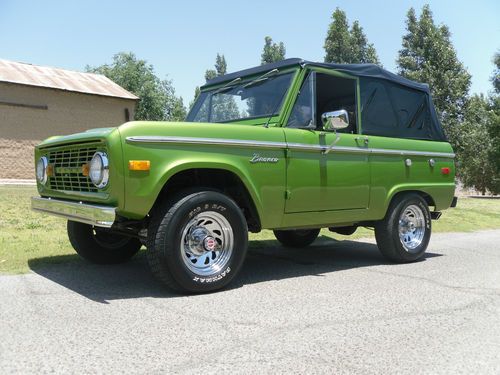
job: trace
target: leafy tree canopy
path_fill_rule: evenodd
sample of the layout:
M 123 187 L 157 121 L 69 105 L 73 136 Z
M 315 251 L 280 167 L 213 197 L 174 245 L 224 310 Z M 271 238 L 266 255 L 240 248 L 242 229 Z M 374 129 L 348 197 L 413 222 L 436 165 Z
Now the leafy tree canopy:
M 116 83 L 140 98 L 135 114 L 135 120 L 152 120 L 159 121 L 163 120 L 178 121 L 185 119 L 186 111 L 183 104 L 182 98 L 176 96 L 175 91 L 170 80 L 162 80 L 157 77 L 151 64 L 148 64 L 145 60 L 139 59 L 131 52 L 122 52 L 114 55 L 112 64 L 106 64 L 96 67 L 86 66 L 86 71 L 104 75 Z
M 332 21 L 329 26 L 324 46 L 326 52 L 324 61 L 330 63 L 372 63 L 380 65 L 379 60 L 374 45 L 369 42 L 362 28 L 356 19 L 350 29 L 346 14 L 345 12 L 338 8 L 332 13 Z
M 285 59 L 286 51 L 283 41 L 275 44 L 270 36 L 265 36 L 265 42 L 261 56 L 261 65 L 270 63 L 280 61 Z
M 212 99 L 212 116 L 211 121 L 223 121 L 229 118 L 239 118 L 239 113 L 237 105 L 233 97 L 221 93 Z M 224 55 L 217 53 L 216 60 L 214 66 L 215 69 L 208 69 L 205 73 L 205 80 L 208 81 L 218 76 L 224 76 L 227 72 L 227 63 Z M 200 93 L 200 87 L 195 87 L 195 97 L 189 106 L 191 109 Z M 199 115 L 201 118 L 205 117 L 204 111 L 208 111 L 207 107 L 201 110 Z
M 493 84 L 496 93 L 500 95 L 500 52 L 497 52 L 494 57 L 493 61 L 495 65 L 495 69 L 492 76 L 491 80 Z
M 210 69 L 206 70 L 205 75 L 205 80 L 208 81 L 218 76 L 226 75 L 227 71 L 227 64 L 225 59 L 225 55 L 217 53 L 215 66 L 214 64 L 215 69 Z
M 500 193 L 500 177 L 499 160 L 495 161 L 494 155 L 498 150 L 498 145 L 495 145 L 495 139 L 491 135 L 495 128 L 498 130 L 499 111 L 497 106 L 496 112 L 487 98 L 482 95 L 474 95 L 468 102 L 464 120 L 460 127 L 462 135 L 460 145 L 458 149 L 458 161 L 460 165 L 459 172 L 459 177 L 464 186 L 473 188 L 484 194 L 489 191 L 495 194 Z

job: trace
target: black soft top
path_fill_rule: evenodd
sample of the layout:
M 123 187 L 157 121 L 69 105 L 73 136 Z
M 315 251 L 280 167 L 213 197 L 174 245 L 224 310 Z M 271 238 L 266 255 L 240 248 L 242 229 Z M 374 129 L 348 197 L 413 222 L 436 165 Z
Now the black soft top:
M 374 64 L 345 64 L 323 63 L 313 62 L 297 58 L 290 58 L 284 60 L 247 69 L 242 70 L 213 78 L 206 83 L 203 87 L 213 86 L 224 82 L 233 80 L 239 77 L 261 74 L 265 73 L 273 69 L 281 69 L 294 66 L 316 66 L 344 72 L 354 76 L 375 78 L 387 80 L 414 89 L 429 92 L 429 88 L 427 84 L 415 82 L 390 72 Z
M 428 84 L 415 82 L 390 72 L 374 64 L 340 64 L 312 62 L 297 58 L 291 58 L 282 61 L 255 67 L 220 76 L 208 81 L 203 87 L 204 88 L 228 82 L 240 77 L 263 74 L 273 69 L 279 70 L 295 66 L 313 66 L 336 70 L 359 78 L 360 84 L 360 94 L 362 129 L 363 134 L 367 134 L 390 137 L 440 141 L 447 141 L 433 104 Z

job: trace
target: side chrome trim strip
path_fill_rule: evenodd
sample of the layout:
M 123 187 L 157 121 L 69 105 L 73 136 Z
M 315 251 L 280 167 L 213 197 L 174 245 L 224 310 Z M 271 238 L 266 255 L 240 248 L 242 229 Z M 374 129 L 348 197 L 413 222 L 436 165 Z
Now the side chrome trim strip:
M 257 141 L 249 140 L 228 139 L 206 138 L 193 137 L 159 136 L 141 136 L 139 137 L 127 137 L 126 141 L 130 143 L 168 143 L 191 144 L 199 144 L 222 145 L 228 146 L 249 147 L 253 148 L 257 147 L 262 148 L 275 148 L 286 149 L 286 142 Z
M 288 146 L 289 149 L 294 150 L 310 151 L 321 152 L 326 150 L 330 146 L 324 145 L 312 145 L 297 143 L 289 143 Z M 343 152 L 369 154 L 371 149 L 367 148 L 357 147 L 335 146 L 329 152 Z
M 320 152 L 327 149 L 329 145 L 314 145 L 298 143 L 273 142 L 269 141 L 258 141 L 231 139 L 203 138 L 199 137 L 157 136 L 138 136 L 134 137 L 127 137 L 126 141 L 130 143 L 167 143 L 190 144 L 201 144 L 242 147 L 255 148 L 285 149 Z M 405 150 L 355 147 L 336 146 L 331 149 L 331 152 L 342 153 L 357 153 L 366 154 L 389 155 L 412 156 L 443 157 L 444 158 L 455 158 L 455 153 L 449 153 Z
M 431 152 L 423 151 L 401 150 L 383 149 L 371 148 L 371 153 L 376 154 L 382 154 L 395 155 L 393 154 L 404 156 L 421 156 L 438 157 L 451 158 L 455 158 L 455 154 L 453 153 Z

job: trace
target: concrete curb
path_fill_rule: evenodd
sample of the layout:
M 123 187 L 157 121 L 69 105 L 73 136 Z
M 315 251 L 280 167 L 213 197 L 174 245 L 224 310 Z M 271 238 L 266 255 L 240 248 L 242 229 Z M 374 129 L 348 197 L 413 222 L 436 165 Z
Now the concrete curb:
M 33 179 L 0 179 L 0 186 L 3 185 L 19 185 L 30 186 L 34 186 L 36 185 L 36 181 Z

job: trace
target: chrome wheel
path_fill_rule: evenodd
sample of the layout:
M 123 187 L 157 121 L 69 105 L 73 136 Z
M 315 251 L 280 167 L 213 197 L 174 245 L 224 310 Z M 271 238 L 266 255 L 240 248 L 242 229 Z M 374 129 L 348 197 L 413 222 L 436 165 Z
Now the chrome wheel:
M 232 228 L 227 219 L 217 212 L 211 211 L 207 211 L 199 214 L 189 221 L 183 230 L 180 248 L 182 259 L 189 270 L 199 276 L 208 276 L 213 275 L 224 269 L 227 265 L 231 257 L 233 251 L 234 237 Z
M 416 205 L 408 205 L 403 211 L 400 216 L 398 228 L 400 241 L 406 251 L 411 253 L 419 251 L 417 249 L 421 244 L 424 238 L 426 229 L 425 224 L 425 218 L 422 209 Z

